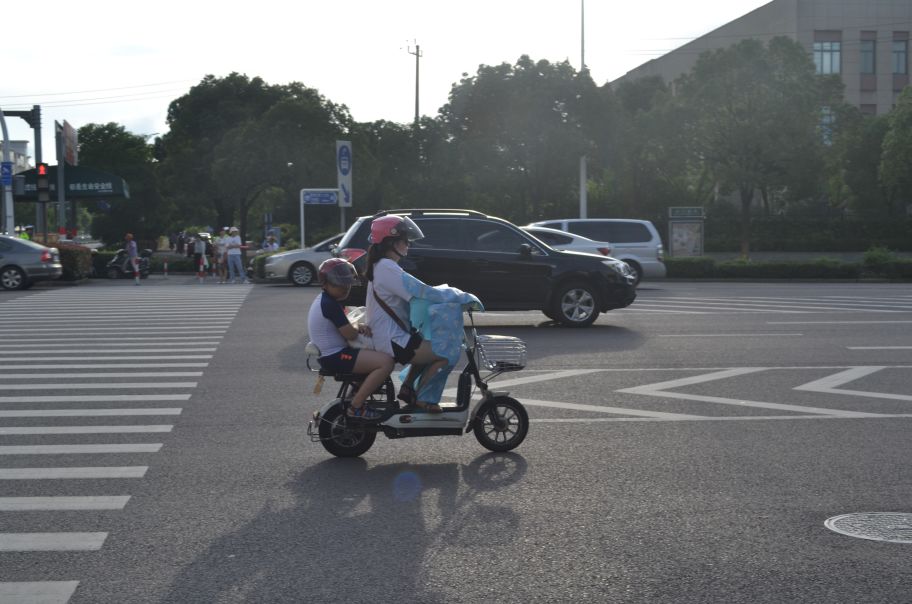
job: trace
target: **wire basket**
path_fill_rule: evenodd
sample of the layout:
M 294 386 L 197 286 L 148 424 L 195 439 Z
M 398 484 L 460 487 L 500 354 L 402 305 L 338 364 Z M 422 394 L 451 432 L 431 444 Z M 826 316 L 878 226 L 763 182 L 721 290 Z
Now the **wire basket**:
M 509 336 L 489 335 L 479 335 L 476 339 L 476 347 L 481 365 L 488 370 L 498 372 L 517 371 L 523 369 L 526 364 L 526 347 L 524 342 L 518 338 Z

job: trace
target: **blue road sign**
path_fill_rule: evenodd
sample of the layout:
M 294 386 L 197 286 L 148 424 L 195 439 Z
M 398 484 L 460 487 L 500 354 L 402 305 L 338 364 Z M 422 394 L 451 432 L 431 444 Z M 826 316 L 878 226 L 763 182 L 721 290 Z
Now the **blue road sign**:
M 300 194 L 301 203 L 308 205 L 336 205 L 339 199 L 338 190 L 334 189 L 301 189 Z
M 341 195 L 339 203 L 339 207 L 352 207 L 353 154 L 350 141 L 336 141 L 337 151 L 337 184 Z
M 0 170 L 0 181 L 1 179 L 4 186 L 12 186 L 12 162 L 2 162 L 2 170 Z

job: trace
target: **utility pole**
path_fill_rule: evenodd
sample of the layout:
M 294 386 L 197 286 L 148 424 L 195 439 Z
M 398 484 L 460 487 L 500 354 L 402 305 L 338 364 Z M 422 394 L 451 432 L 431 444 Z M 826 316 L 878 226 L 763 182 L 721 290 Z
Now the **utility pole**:
M 420 46 L 416 42 L 414 53 L 410 46 L 406 51 L 416 57 L 415 78 L 415 110 L 414 123 L 416 129 L 419 123 L 419 63 L 420 59 L 423 55 L 420 50 Z
M 585 155 L 581 155 L 579 163 L 579 184 L 580 188 L 579 199 L 579 210 L 580 218 L 587 218 L 587 160 Z M 585 55 L 585 0 L 581 0 L 581 59 L 580 78 L 586 73 Z
M 585 54 L 585 25 L 584 27 L 585 19 L 585 0 L 581 0 L 581 71 L 586 71 Z
M 12 166 L 10 152 L 8 131 L 2 109 L 0 109 L 0 129 L 2 129 L 2 161 L 4 165 L 4 170 L 9 170 L 9 184 L 7 184 L 7 179 L 5 175 L 1 188 L 3 192 L 2 206 L 3 206 L 3 232 L 11 236 L 15 234 L 15 225 L 12 186 L 11 180 L 12 174 Z

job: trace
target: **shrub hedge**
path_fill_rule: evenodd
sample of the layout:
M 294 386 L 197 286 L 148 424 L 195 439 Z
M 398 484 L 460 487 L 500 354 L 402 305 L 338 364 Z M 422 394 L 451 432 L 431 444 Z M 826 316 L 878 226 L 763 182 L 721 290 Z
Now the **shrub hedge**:
M 891 255 L 885 258 L 876 255 L 877 262 L 843 262 L 827 258 L 822 258 L 807 262 L 797 262 L 777 261 L 757 262 L 738 260 L 731 260 L 718 262 L 708 257 L 684 258 L 667 258 L 665 262 L 668 278 L 763 279 L 845 279 L 878 278 L 906 280 L 912 280 L 912 260 L 896 258 Z
M 63 270 L 61 280 L 68 281 L 76 281 L 90 277 L 92 270 L 92 256 L 91 249 L 82 245 L 62 244 L 58 243 L 55 247 L 58 249 Z

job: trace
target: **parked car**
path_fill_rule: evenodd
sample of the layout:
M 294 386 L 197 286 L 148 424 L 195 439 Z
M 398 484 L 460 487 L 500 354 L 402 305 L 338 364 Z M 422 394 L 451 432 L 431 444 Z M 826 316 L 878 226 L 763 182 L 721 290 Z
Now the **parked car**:
M 4 289 L 11 290 L 28 289 L 37 281 L 58 279 L 62 276 L 63 270 L 58 249 L 53 247 L 47 247 L 31 241 L 5 235 L 0 235 L 0 285 Z
M 374 218 L 390 214 L 409 216 L 421 229 L 425 237 L 411 244 L 408 255 L 400 261 L 404 269 L 430 285 L 445 283 L 477 295 L 488 310 L 540 310 L 548 317 L 566 326 L 583 327 L 594 322 L 599 313 L 628 306 L 636 297 L 635 278 L 626 264 L 613 258 L 591 254 L 556 250 L 507 221 L 472 210 L 409 209 L 395 210 L 358 218 L 339 243 L 337 255 L 353 260 L 360 273 L 364 273 L 370 224 Z M 365 298 L 365 284 L 353 287 L 346 304 L 363 306 Z
M 133 278 L 133 268 L 131 265 L 125 249 L 118 249 L 115 255 L 105 266 L 106 274 L 109 279 L 117 279 L 126 277 Z M 139 268 L 140 276 L 143 280 L 148 277 L 150 273 L 150 259 L 154 252 L 150 249 L 146 248 L 139 252 Z
M 276 253 L 266 258 L 264 262 L 264 272 L 266 280 L 277 281 L 288 281 L 297 286 L 306 286 L 312 284 L 317 279 L 317 269 L 323 261 L 332 257 L 332 248 L 337 245 L 345 233 L 340 233 L 332 237 L 306 248 Z
M 637 283 L 643 279 L 664 278 L 666 274 L 662 242 L 657 230 L 650 221 L 629 219 L 558 219 L 536 222 L 529 225 L 548 227 L 603 241 L 610 241 L 613 249 L 612 255 L 628 264 L 636 276 Z
M 547 227 L 526 226 L 520 228 L 543 242 L 556 249 L 564 251 L 574 251 L 608 256 L 612 256 L 612 248 L 610 243 L 606 241 L 595 241 L 586 237 Z

